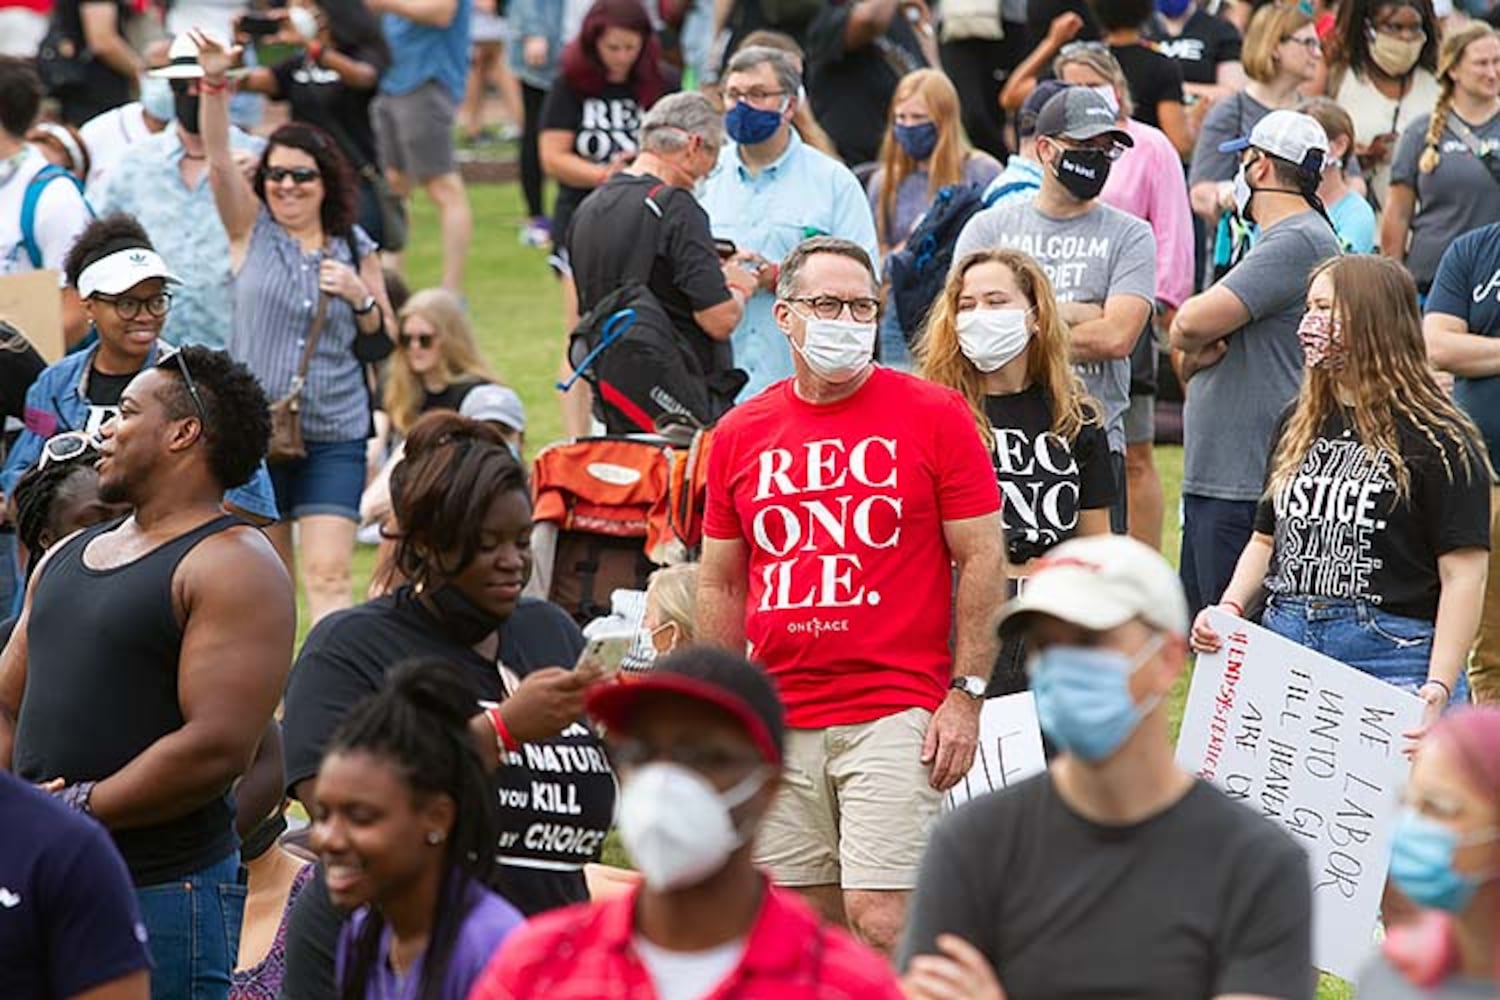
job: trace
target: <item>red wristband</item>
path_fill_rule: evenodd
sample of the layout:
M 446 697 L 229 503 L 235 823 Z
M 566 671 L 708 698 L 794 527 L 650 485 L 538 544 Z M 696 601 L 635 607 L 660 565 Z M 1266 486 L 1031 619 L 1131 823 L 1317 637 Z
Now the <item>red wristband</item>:
M 308 60 L 316 65 L 320 62 L 323 51 L 323 47 L 321 42 L 315 40 L 308 43 L 306 51 Z
M 510 732 L 501 714 L 500 708 L 496 706 L 486 710 L 486 714 L 495 732 L 498 742 L 505 751 L 512 753 L 519 753 L 520 745 Z
M 1219 602 L 1221 606 L 1226 606 L 1232 608 L 1235 612 L 1237 616 L 1243 617 L 1244 613 L 1244 609 L 1242 605 L 1235 601 L 1224 599 Z
M 213 82 L 205 77 L 200 81 L 199 88 L 202 94 L 213 95 L 223 93 L 229 90 L 229 83 L 227 79 L 222 79 L 217 82 Z

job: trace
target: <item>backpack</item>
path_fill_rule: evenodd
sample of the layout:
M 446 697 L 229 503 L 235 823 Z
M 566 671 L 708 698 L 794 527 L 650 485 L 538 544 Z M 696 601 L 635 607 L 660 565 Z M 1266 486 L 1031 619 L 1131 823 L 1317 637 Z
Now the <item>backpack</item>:
M 914 345 L 918 339 L 929 310 L 944 286 L 952 261 L 953 251 L 960 233 L 971 218 L 1017 187 L 1009 183 L 986 197 L 983 187 L 975 184 L 957 184 L 940 189 L 929 208 L 915 225 L 902 250 L 892 254 L 889 261 L 890 295 L 902 333 L 908 345 Z
M 35 226 L 38 204 L 46 188 L 51 182 L 60 178 L 66 178 L 73 184 L 82 199 L 91 219 L 95 216 L 85 196 L 82 181 L 60 166 L 48 163 L 28 184 L 23 195 L 20 222 L 22 244 L 33 269 L 41 269 L 43 265 L 42 251 L 36 239 Z
M 538 535 L 537 576 L 546 581 L 542 596 L 563 608 L 581 625 L 611 611 L 611 596 L 616 589 L 644 590 L 650 575 L 664 558 L 661 547 L 667 540 L 664 501 L 669 492 L 669 448 L 661 441 L 606 437 L 581 439 L 546 447 L 535 459 L 531 484 Z M 545 548 L 552 553 L 544 566 Z
M 699 356 L 678 331 L 648 284 L 658 245 L 663 211 L 658 196 L 669 186 L 658 183 L 643 198 L 644 223 L 631 238 L 632 247 L 651 247 L 652 253 L 632 252 L 620 284 L 582 316 L 570 335 L 568 357 L 574 375 L 556 386 L 564 392 L 581 376 L 593 386 L 595 414 L 610 434 L 652 433 L 663 419 L 679 419 L 698 427 L 708 426 L 729 409 L 747 379 L 743 372 L 731 368 L 715 372 L 706 371 Z

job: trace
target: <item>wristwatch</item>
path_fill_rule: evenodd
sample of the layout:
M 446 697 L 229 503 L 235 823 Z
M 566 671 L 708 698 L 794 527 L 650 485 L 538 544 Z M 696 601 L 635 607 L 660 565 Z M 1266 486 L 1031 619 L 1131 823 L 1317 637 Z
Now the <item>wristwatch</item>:
M 361 305 L 353 310 L 354 314 L 358 316 L 366 315 L 375 309 L 377 304 L 376 299 L 372 296 L 368 295 Z
M 950 689 L 959 691 L 972 698 L 978 700 L 983 698 L 986 692 L 987 684 L 985 680 L 976 676 L 968 675 L 954 677 L 951 682 Z

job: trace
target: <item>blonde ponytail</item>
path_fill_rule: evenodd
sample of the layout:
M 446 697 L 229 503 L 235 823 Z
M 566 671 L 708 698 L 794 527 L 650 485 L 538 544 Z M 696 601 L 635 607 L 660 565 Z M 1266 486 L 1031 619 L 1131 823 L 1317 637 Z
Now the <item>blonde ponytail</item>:
M 1423 174 L 1431 174 L 1437 167 L 1440 161 L 1440 140 L 1446 128 L 1452 101 L 1453 85 L 1450 77 L 1444 77 L 1440 87 L 1440 93 L 1432 114 L 1425 138 L 1425 146 L 1418 161 L 1418 169 Z
M 1440 163 L 1440 140 L 1447 127 L 1454 92 L 1453 71 L 1462 59 L 1468 47 L 1479 39 L 1497 37 L 1494 28 L 1483 22 L 1471 22 L 1445 36 L 1441 46 L 1436 74 L 1440 85 L 1440 91 L 1425 138 L 1425 147 L 1418 161 L 1418 169 L 1423 174 L 1431 174 Z

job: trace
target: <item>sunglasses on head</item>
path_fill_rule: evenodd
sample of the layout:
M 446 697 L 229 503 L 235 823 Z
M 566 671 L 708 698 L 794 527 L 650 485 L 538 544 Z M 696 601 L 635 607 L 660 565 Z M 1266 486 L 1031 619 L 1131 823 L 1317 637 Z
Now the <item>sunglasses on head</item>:
M 305 167 L 284 167 L 276 166 L 263 168 L 262 173 L 265 180 L 272 183 L 280 183 L 288 178 L 298 185 L 309 184 L 319 179 L 321 175 L 317 169 Z
M 399 346 L 403 349 L 408 349 L 414 344 L 424 350 L 432 348 L 436 336 L 430 333 L 412 334 L 401 333 L 398 337 Z
M 160 368 L 174 362 L 180 372 L 198 415 L 205 429 L 209 421 L 205 407 L 182 351 L 178 349 L 164 352 L 160 355 L 156 367 Z
M 97 438 L 85 431 L 67 431 L 53 436 L 46 440 L 37 463 L 37 469 L 46 469 L 50 464 L 70 462 L 77 459 L 92 451 L 97 451 L 100 443 Z

